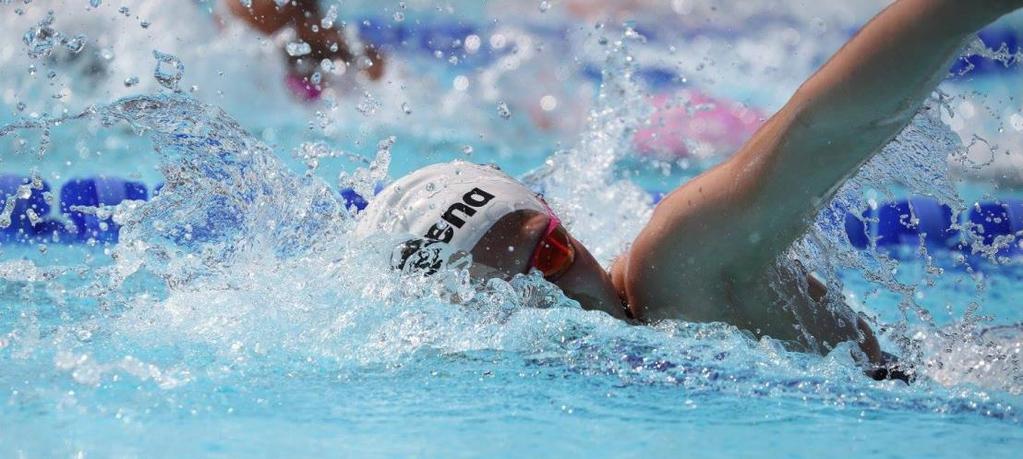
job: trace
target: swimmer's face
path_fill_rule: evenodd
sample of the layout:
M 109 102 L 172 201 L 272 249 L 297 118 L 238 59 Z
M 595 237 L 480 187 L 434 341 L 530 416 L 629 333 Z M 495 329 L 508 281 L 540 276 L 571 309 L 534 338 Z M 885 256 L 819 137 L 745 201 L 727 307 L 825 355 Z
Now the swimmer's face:
M 531 268 L 532 255 L 543 237 L 551 218 L 544 213 L 528 210 L 520 210 L 502 217 L 477 244 L 472 252 L 473 260 L 472 274 L 477 276 L 509 278 L 517 274 L 527 273 Z M 579 302 L 584 309 L 602 310 L 617 318 L 625 318 L 624 309 L 610 277 L 583 245 L 569 235 L 568 238 L 575 251 L 574 262 L 552 282 L 569 297 Z

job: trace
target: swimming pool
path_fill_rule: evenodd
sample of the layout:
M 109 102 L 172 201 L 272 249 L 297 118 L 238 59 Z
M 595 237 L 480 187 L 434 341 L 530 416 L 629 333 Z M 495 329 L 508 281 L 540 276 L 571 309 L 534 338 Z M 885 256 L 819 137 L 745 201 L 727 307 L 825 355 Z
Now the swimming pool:
M 910 148 L 890 148 L 820 217 L 812 235 L 793 250 L 831 267 L 850 302 L 882 324 L 885 347 L 916 361 L 925 377 L 912 386 L 862 377 L 843 348 L 825 357 L 788 352 L 775 340 L 756 340 L 730 326 L 672 321 L 636 328 L 581 309 L 536 277 L 474 285 L 457 273 L 422 282 L 404 280 L 369 259 L 386 238 L 358 245 L 347 237 L 353 221 L 338 190 L 350 186 L 368 195 L 377 183 L 431 162 L 460 158 L 496 163 L 542 190 L 583 241 L 606 263 L 622 249 L 652 210 L 653 197 L 718 161 L 731 144 L 710 134 L 645 150 L 634 134 L 663 108 L 651 100 L 662 94 L 697 113 L 715 113 L 742 135 L 746 113 L 769 113 L 883 1 L 852 7 L 766 3 L 754 9 L 674 1 L 595 26 L 589 13 L 522 3 L 346 3 L 341 16 L 387 47 L 394 73 L 389 81 L 328 91 L 320 102 L 303 106 L 288 95 L 276 49 L 229 22 L 218 32 L 207 2 L 118 4 L 38 1 L 0 5 L 3 104 L 2 172 L 28 178 L 28 194 L 50 204 L 48 231 L 10 236 L 0 246 L 0 452 L 5 456 L 570 456 L 807 457 L 877 454 L 894 457 L 1017 456 L 1021 443 L 1021 362 L 1019 266 L 1012 244 L 983 253 L 993 243 L 965 224 L 947 247 L 911 244 L 924 223 L 884 230 L 885 223 L 927 218 L 924 209 L 885 211 L 886 203 L 929 195 L 970 219 L 972 204 L 1017 199 L 1010 176 L 998 184 L 949 178 L 983 163 L 983 142 L 958 143 L 975 135 L 1019 155 L 1018 100 L 1002 97 L 1020 84 L 1019 69 L 965 75 L 943 87 L 952 117 L 921 116 L 904 136 Z M 22 35 L 45 20 L 46 9 L 54 9 L 55 50 L 47 57 L 28 58 Z M 879 241 L 862 250 L 851 245 L 845 223 L 866 208 L 870 235 L 898 234 L 899 245 Z M 142 197 L 97 210 L 63 205 L 76 198 Z M 162 65 L 166 89 L 154 77 L 153 49 L 177 57 L 185 69 Z M 84 50 L 67 55 L 79 32 L 87 36 Z M 51 200 L 31 184 L 33 175 L 50 188 Z M 92 232 L 68 231 L 69 218 Z M 452 305 L 452 292 L 470 300 Z

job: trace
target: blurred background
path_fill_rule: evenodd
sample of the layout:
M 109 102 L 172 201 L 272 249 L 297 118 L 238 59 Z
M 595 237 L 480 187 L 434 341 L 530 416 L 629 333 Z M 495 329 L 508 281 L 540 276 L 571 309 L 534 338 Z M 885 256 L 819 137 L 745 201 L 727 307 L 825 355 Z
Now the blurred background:
M 371 157 L 380 139 L 394 135 L 394 177 L 422 164 L 457 158 L 499 162 L 516 174 L 537 166 L 554 150 L 578 140 L 601 82 L 608 40 L 620 40 L 626 27 L 643 38 L 630 43 L 630 69 L 650 113 L 650 122 L 637 128 L 628 159 L 658 162 L 684 177 L 727 156 L 866 20 L 889 2 L 868 0 L 847 4 L 794 1 L 737 1 L 721 3 L 690 0 L 524 1 L 366 1 L 324 2 L 322 23 L 344 29 L 356 47 L 360 41 L 378 46 L 385 58 L 384 77 L 373 82 L 340 64 L 317 68 L 321 81 L 312 100 L 288 85 L 287 44 L 300 42 L 289 28 L 271 36 L 261 35 L 214 0 L 180 2 L 39 0 L 0 4 L 0 121 L 61 115 L 130 95 L 166 91 L 154 75 L 154 51 L 173 57 L 182 69 L 167 61 L 162 65 L 180 76 L 176 87 L 201 101 L 219 106 L 301 171 L 313 147 Z M 947 122 L 970 147 L 970 158 L 951 158 L 957 174 L 983 186 L 993 183 L 1013 191 L 1023 183 L 1023 116 L 1017 96 L 1023 80 L 1014 60 L 1020 15 L 996 23 L 980 35 L 989 56 L 964 57 L 942 89 L 949 96 Z M 78 126 L 54 132 L 51 151 L 40 159 L 35 143 L 14 135 L 1 139 L 0 171 L 24 175 L 33 169 L 55 184 L 79 175 L 115 174 L 155 184 L 161 180 L 145 144 Z M 331 182 L 352 163 L 336 159 L 313 171 Z M 680 177 L 648 186 L 670 190 Z

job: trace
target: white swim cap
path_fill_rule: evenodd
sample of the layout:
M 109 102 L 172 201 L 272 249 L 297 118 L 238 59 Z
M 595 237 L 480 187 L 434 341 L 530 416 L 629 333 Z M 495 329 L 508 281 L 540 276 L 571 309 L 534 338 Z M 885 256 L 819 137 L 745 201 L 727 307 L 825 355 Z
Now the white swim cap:
M 446 243 L 446 253 L 462 252 L 469 253 L 492 226 L 505 215 L 520 210 L 533 210 L 546 213 L 547 207 L 538 196 L 519 182 L 496 168 L 461 161 L 426 166 L 394 182 L 380 192 L 360 215 L 355 231 L 355 237 L 364 238 L 377 234 L 408 234 L 415 243 L 410 252 L 415 252 L 424 246 Z M 406 252 L 401 263 L 411 255 Z

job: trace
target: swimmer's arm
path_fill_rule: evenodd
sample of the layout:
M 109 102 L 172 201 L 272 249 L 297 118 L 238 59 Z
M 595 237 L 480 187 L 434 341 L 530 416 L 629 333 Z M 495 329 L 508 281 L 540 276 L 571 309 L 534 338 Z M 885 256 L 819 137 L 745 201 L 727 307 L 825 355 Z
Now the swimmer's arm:
M 815 213 L 852 174 L 908 125 L 928 96 L 947 75 L 947 70 L 960 54 L 963 46 L 976 30 L 1023 5 L 1021 0 L 972 1 L 952 0 L 900 0 L 881 13 L 802 86 L 776 117 L 734 157 L 728 178 L 746 186 L 739 198 L 751 204 L 738 212 L 747 214 L 745 221 L 767 232 L 765 249 L 753 252 L 763 257 L 750 265 L 769 263 L 805 231 Z M 856 321 L 859 346 L 874 364 L 883 362 L 873 331 L 860 319 Z M 842 335 L 849 332 L 835 324 L 822 334 Z
M 731 159 L 672 192 L 661 203 L 637 241 L 668 264 L 677 266 L 676 253 L 700 261 L 710 260 L 722 264 L 747 266 L 759 269 L 772 261 L 805 231 L 816 212 L 852 173 L 905 127 L 944 76 L 968 37 L 979 28 L 1023 5 L 1023 0 L 900 0 L 879 14 L 798 90 L 790 100 Z M 707 263 L 689 263 L 706 268 Z
M 638 312 L 680 302 L 679 283 L 687 285 L 687 299 L 702 297 L 716 301 L 724 290 L 741 290 L 761 280 L 763 273 L 807 228 L 816 212 L 852 173 L 905 127 L 942 78 L 972 32 L 1023 4 L 1023 0 L 900 0 L 878 15 L 797 91 L 790 101 L 751 138 L 733 158 L 673 191 L 661 202 L 633 245 L 624 268 L 624 291 L 631 306 Z M 659 316 L 671 316 L 670 312 L 660 311 Z
M 921 107 L 925 99 L 946 76 L 951 63 L 959 56 L 966 41 L 976 30 L 1023 5 L 1023 1 L 900 0 L 878 15 L 797 91 L 787 104 L 712 179 L 715 186 L 727 188 L 734 200 L 729 211 L 734 212 L 741 222 L 758 229 L 770 249 L 764 253 L 771 256 L 787 247 L 804 232 L 813 215 L 860 166 L 904 129 Z

